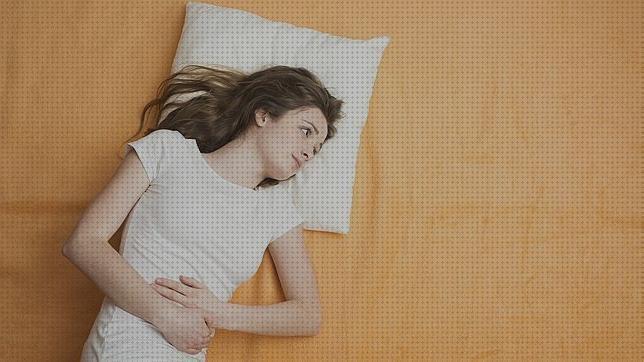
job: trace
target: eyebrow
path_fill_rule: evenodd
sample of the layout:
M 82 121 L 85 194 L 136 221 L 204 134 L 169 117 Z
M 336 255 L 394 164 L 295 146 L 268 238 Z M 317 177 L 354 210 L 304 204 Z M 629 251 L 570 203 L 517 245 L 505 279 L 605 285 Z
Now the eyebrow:
M 315 125 L 310 122 L 306 120 L 304 120 L 304 122 L 309 123 L 314 129 L 317 135 L 318 133 L 319 135 L 319 132 L 317 128 L 316 129 Z M 316 150 L 316 153 L 320 151 L 321 151 L 323 144 L 323 142 L 319 144 L 319 148 L 317 152 Z
M 315 125 L 310 122 L 306 120 L 303 120 L 308 123 L 315 129 L 317 135 L 318 133 L 319 135 L 319 132 L 317 128 L 316 129 Z

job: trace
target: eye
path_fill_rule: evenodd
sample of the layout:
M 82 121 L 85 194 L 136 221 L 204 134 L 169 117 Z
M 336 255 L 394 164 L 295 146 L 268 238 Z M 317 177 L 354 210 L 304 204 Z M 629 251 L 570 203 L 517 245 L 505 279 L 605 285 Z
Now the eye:
M 308 133 L 304 133 L 307 137 L 312 133 L 312 129 L 310 128 L 302 128 L 300 129 L 310 132 Z M 314 147 L 313 153 L 315 156 L 318 152 L 319 154 L 319 150 L 316 150 Z

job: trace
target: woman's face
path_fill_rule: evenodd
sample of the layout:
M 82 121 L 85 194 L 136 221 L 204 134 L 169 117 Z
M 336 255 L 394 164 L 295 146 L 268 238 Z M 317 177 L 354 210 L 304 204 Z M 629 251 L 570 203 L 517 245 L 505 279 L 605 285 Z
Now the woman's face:
M 268 115 L 256 112 L 256 120 L 262 123 L 263 130 L 260 134 L 259 145 L 265 166 L 265 170 L 269 177 L 279 180 L 284 180 L 289 178 L 306 166 L 320 150 L 328 132 L 327 122 L 321 111 L 315 107 L 305 107 L 287 112 L 279 119 L 273 119 Z M 265 117 L 266 121 L 261 120 Z

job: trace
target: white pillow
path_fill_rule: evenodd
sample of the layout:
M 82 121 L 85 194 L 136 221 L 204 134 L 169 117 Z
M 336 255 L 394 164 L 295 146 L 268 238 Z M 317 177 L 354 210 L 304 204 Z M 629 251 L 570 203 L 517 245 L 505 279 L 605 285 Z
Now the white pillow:
M 308 166 L 291 179 L 266 188 L 279 192 L 284 188 L 305 220 L 304 229 L 347 234 L 349 231 L 355 169 L 361 131 L 366 121 L 372 89 L 382 55 L 389 42 L 388 35 L 366 40 L 350 39 L 267 19 L 246 11 L 195 2 L 187 2 L 184 25 L 172 67 L 172 74 L 188 64 L 211 65 L 221 65 L 250 73 L 275 65 L 283 65 L 306 68 L 317 76 L 333 96 L 344 101 L 342 110 L 346 116 L 336 122 L 337 134 L 325 142 L 324 149 L 311 162 Z

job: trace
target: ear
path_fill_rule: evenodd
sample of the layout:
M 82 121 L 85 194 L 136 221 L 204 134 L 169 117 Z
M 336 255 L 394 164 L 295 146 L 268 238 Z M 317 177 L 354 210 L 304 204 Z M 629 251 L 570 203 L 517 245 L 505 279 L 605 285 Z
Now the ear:
M 258 108 L 255 112 L 255 120 L 258 126 L 262 127 L 265 126 L 266 122 L 268 121 L 269 117 L 266 111 L 262 108 Z

